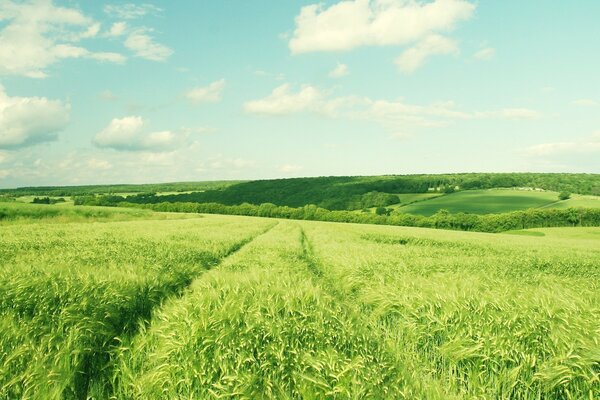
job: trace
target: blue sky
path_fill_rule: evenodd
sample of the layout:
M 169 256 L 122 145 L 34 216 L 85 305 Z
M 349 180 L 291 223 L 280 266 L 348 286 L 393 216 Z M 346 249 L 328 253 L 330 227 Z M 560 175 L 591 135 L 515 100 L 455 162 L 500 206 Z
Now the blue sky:
M 4 0 L 0 3 L 0 187 L 47 185 L 267 178 L 305 176 L 464 172 L 475 171 L 600 172 L 600 23 L 600 2 L 590 0 L 577 2 L 462 0 L 412 1 L 408 0 L 302 1 L 165 1 L 141 2 L 44 0 L 26 1 Z

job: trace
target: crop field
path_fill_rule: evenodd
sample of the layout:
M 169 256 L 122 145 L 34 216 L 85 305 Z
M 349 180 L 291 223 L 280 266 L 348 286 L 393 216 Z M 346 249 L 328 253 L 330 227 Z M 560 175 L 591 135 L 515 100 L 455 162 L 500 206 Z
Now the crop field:
M 500 213 L 547 206 L 555 209 L 559 202 L 558 199 L 558 193 L 554 192 L 520 190 L 512 189 L 489 189 L 485 190 L 476 190 L 462 191 L 410 204 L 404 207 L 397 208 L 399 212 L 429 216 L 434 214 L 441 209 L 445 209 L 452 213 L 457 213 L 461 212 L 479 214 Z M 571 205 L 563 207 L 557 206 L 561 208 L 575 207 L 578 205 Z
M 57 223 L 53 218 L 30 221 L 25 217 L 0 223 L 0 399 L 40 399 L 150 399 L 243 398 L 250 399 L 350 398 L 403 399 L 592 399 L 600 397 L 600 228 L 564 228 L 534 229 L 544 236 L 475 233 L 411 228 L 209 215 L 183 219 L 156 220 L 148 213 L 129 220 L 76 219 Z
M 26 204 L 18 201 L 13 202 L 0 202 L 0 223 L 36 223 L 40 221 L 59 223 L 76 222 L 96 222 L 119 221 L 143 219 L 176 219 L 195 218 L 197 215 L 169 213 L 154 213 L 150 211 L 121 208 L 107 207 L 94 207 L 82 206 L 74 207 L 61 204 L 50 205 Z

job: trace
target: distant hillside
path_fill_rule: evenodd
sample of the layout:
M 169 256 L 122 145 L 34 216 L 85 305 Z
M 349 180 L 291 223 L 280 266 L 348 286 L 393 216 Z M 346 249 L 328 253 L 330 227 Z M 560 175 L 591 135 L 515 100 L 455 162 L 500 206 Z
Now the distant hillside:
M 186 182 L 164 183 L 138 184 L 91 185 L 71 186 L 54 186 L 24 187 L 12 189 L 0 189 L 0 195 L 25 196 L 37 196 L 41 195 L 50 196 L 79 196 L 105 194 L 138 193 L 184 192 L 221 189 L 231 185 L 239 184 L 244 181 L 206 181 L 204 182 Z
M 567 191 L 572 193 L 600 195 L 600 174 L 547 174 L 525 173 L 471 173 L 465 174 L 415 175 L 352 177 L 327 177 L 280 179 L 243 182 L 202 192 L 156 196 L 149 193 L 126 197 L 130 203 L 188 202 L 203 203 L 212 202 L 227 205 L 272 203 L 279 206 L 300 207 L 310 203 L 329 210 L 354 210 L 373 207 L 384 207 L 402 202 L 402 194 L 414 193 L 443 192 L 447 193 L 459 190 L 522 187 L 556 191 Z

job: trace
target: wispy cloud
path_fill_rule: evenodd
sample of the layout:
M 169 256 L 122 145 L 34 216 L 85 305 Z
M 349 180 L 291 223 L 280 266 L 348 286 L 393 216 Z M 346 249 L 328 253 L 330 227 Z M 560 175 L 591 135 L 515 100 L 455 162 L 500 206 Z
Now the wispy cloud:
M 349 70 L 347 65 L 346 64 L 338 63 L 336 67 L 332 70 L 330 71 L 329 76 L 333 78 L 340 78 L 348 75 L 349 74 Z
M 542 143 L 528 147 L 525 151 L 528 155 L 535 156 L 550 156 L 570 154 L 579 154 L 600 153 L 600 131 L 588 137 L 570 141 L 556 142 Z
M 399 68 L 403 72 L 409 73 L 413 72 L 425 63 L 428 58 L 434 55 L 459 54 L 458 46 L 454 40 L 438 35 L 430 35 L 412 47 L 404 51 L 395 61 Z
M 357 119 L 375 121 L 385 126 L 392 131 L 404 130 L 408 127 L 418 127 L 425 128 L 446 126 L 451 123 L 461 120 L 496 119 L 519 120 L 529 120 L 539 118 L 543 115 L 535 110 L 523 108 L 504 108 L 486 111 L 467 111 L 458 109 L 453 102 L 440 102 L 427 105 L 410 104 L 402 100 L 372 99 L 367 97 L 353 96 L 334 97 L 311 85 L 305 85 L 294 91 L 290 84 L 284 84 L 277 87 L 267 96 L 261 99 L 249 101 L 244 104 L 244 110 L 250 114 L 278 116 L 300 113 L 310 113 L 330 118 Z
M 496 53 L 496 49 L 489 47 L 485 47 L 476 52 L 473 56 L 474 58 L 479 60 L 486 61 L 493 59 Z
M 220 101 L 222 98 L 222 92 L 225 86 L 225 79 L 220 79 L 220 80 L 213 82 L 207 86 L 203 87 L 197 87 L 190 90 L 186 92 L 185 97 L 189 100 L 196 104 L 207 103 L 212 103 Z
M 151 14 L 158 14 L 163 10 L 154 5 L 146 3 L 147 4 L 139 4 L 127 3 L 125 4 L 110 4 L 104 6 L 104 12 L 112 16 L 122 19 L 133 19 L 140 18 L 146 15 Z
M 303 170 L 303 167 L 299 165 L 288 164 L 284 164 L 279 167 L 279 171 L 287 174 L 291 173 L 295 173 L 300 171 Z
M 595 107 L 600 105 L 597 101 L 590 99 L 580 99 L 573 101 L 573 105 L 574 104 L 578 106 L 589 107 Z
M 146 28 L 137 28 L 130 33 L 124 43 L 127 48 L 134 52 L 135 55 L 141 58 L 154 61 L 164 61 L 171 56 L 173 50 L 166 46 L 156 42 L 150 34 L 153 30 Z

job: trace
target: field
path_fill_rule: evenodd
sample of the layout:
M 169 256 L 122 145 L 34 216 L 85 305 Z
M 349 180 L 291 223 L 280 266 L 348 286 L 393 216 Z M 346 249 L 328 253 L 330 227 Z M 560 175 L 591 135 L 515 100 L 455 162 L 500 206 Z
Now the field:
M 434 214 L 441 209 L 445 209 L 452 213 L 457 213 L 461 212 L 479 214 L 499 213 L 543 207 L 546 206 L 550 208 L 559 208 L 578 207 L 575 204 L 562 207 L 558 199 L 558 193 L 554 192 L 522 190 L 512 189 L 488 189 L 486 190 L 471 190 L 458 192 L 422 201 L 398 208 L 398 210 L 404 213 L 415 214 L 429 216 Z
M 0 398 L 59 399 L 63 398 L 122 399 L 187 398 L 341 398 L 471 399 L 496 398 L 527 399 L 591 399 L 600 397 L 600 228 L 554 228 L 533 230 L 545 236 L 473 233 L 411 228 L 207 215 L 163 220 L 171 214 L 142 213 L 126 216 L 68 215 L 30 220 L 22 208 L 20 218 L 0 223 Z
M 542 206 L 541 208 L 557 208 L 562 209 L 571 207 L 598 208 L 600 207 L 600 196 L 596 196 L 584 195 L 573 194 L 570 199 L 550 204 L 546 206 Z

